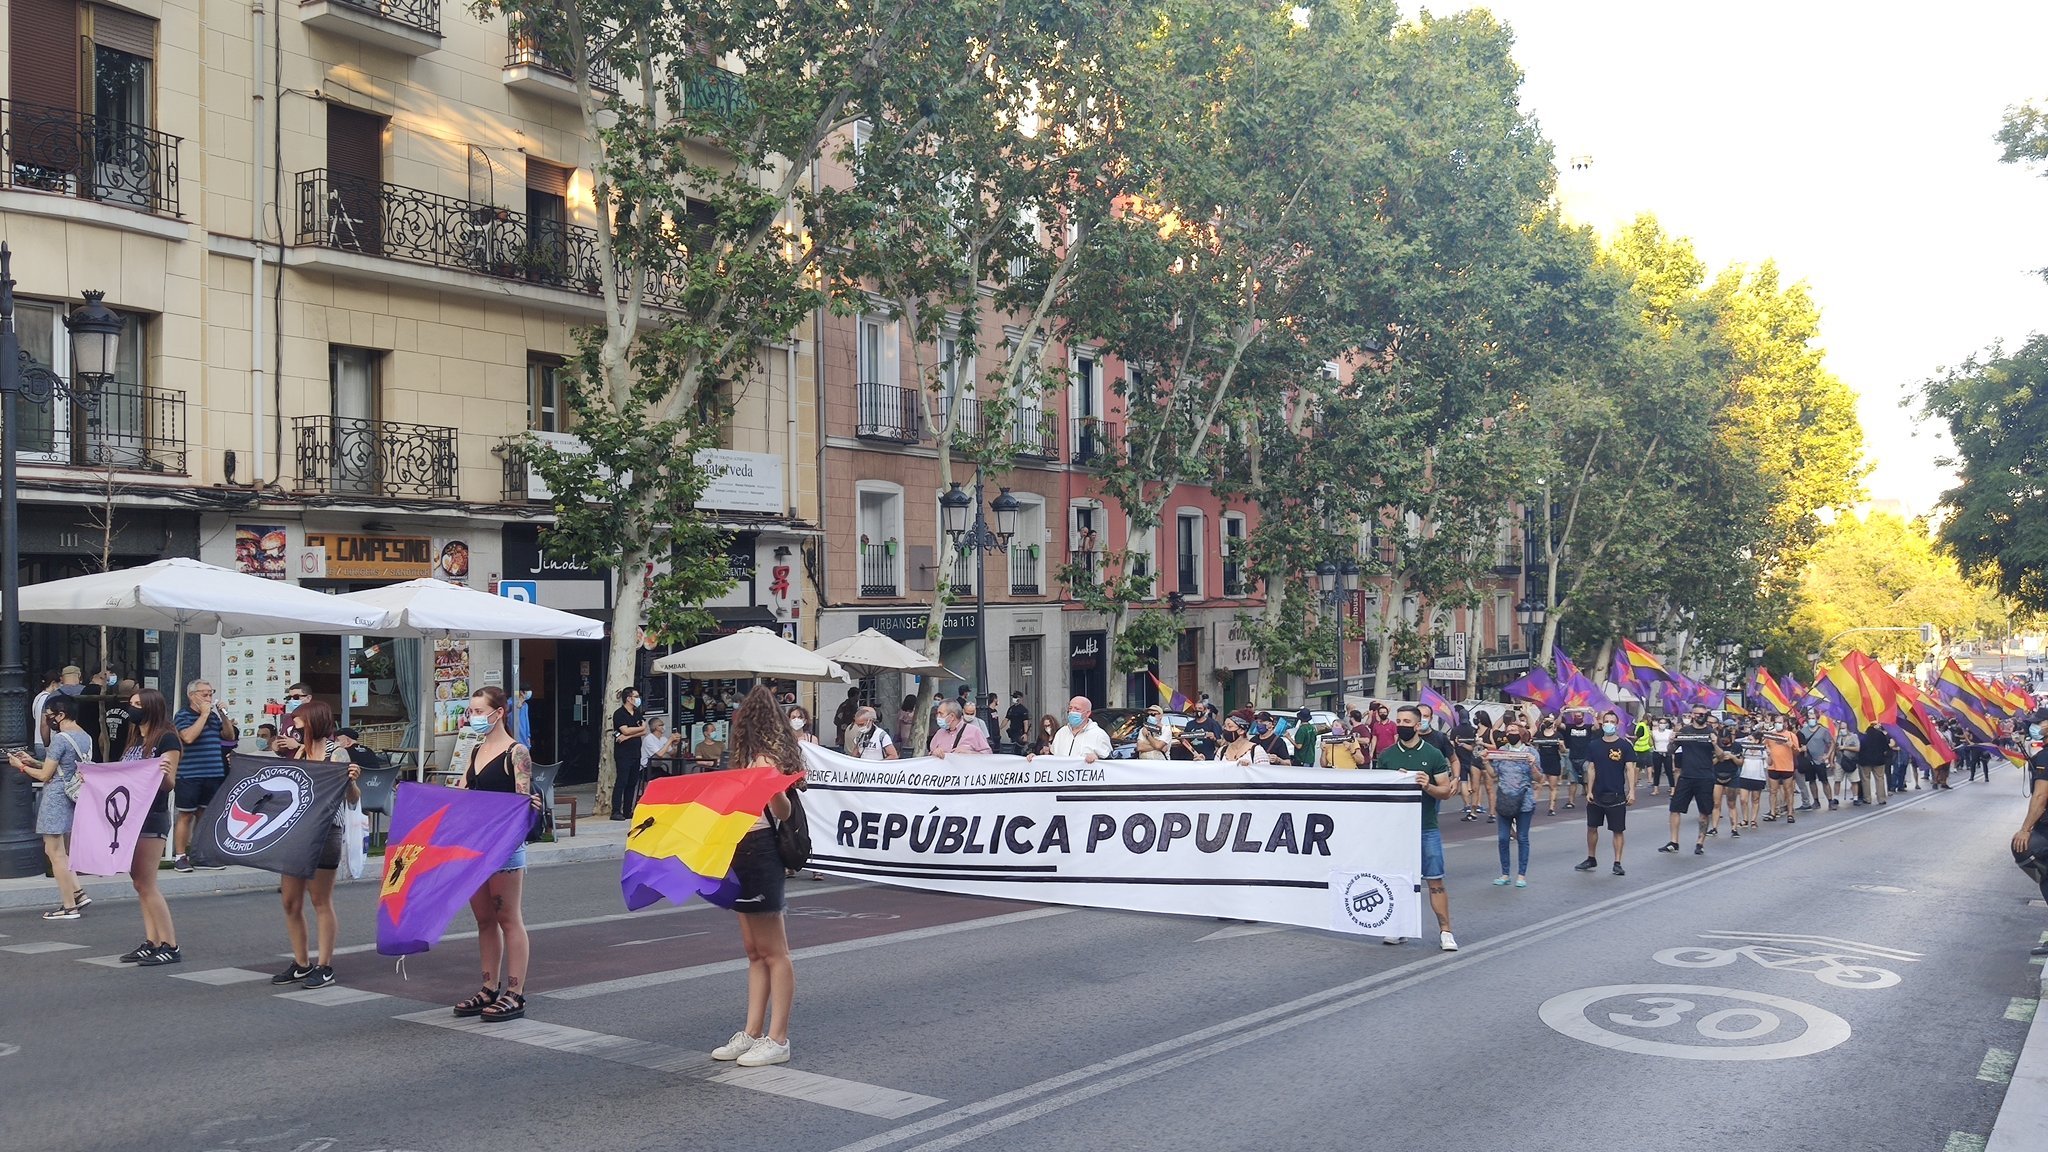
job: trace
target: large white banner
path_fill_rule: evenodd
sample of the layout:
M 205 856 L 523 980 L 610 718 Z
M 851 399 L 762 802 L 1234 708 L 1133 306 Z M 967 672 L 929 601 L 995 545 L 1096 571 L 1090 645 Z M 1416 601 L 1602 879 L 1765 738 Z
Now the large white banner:
M 1239 766 L 1195 762 L 966 756 L 869 762 L 805 744 L 809 780 L 803 798 L 813 841 L 812 866 L 822 872 L 918 888 L 1029 901 L 1263 921 L 1377 936 L 1414 936 L 1420 933 L 1420 790 L 1407 773 Z

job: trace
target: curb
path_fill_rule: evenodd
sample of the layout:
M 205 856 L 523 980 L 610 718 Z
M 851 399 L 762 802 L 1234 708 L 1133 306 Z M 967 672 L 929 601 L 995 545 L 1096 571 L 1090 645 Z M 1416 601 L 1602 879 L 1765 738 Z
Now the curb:
M 187 873 L 161 871 L 158 884 L 165 897 L 226 894 L 276 889 L 279 880 L 275 873 L 238 866 L 222 870 Z M 592 836 L 548 844 L 528 844 L 529 868 L 621 858 L 624 851 L 624 841 Z M 0 881 L 0 911 L 46 908 L 59 902 L 54 881 L 44 876 L 18 880 Z M 81 877 L 85 889 L 96 904 L 135 900 L 133 888 L 126 877 Z M 374 873 L 355 880 L 343 878 L 338 883 L 345 885 L 379 882 Z
M 2038 1007 L 1995 1123 L 1984 1152 L 2035 1152 L 2048 1146 L 2048 1010 Z M 2043 964 L 2041 972 L 2040 1003 L 2048 1007 L 2048 964 Z

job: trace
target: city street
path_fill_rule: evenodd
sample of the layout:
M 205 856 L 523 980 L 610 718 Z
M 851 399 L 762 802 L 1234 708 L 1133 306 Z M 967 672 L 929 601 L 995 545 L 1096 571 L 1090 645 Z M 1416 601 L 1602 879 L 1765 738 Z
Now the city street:
M 2002 847 L 2022 807 L 2018 774 L 2000 768 L 1992 785 L 1971 784 L 1710 841 L 1707 856 L 1662 855 L 1662 801 L 1637 805 L 1624 877 L 1571 871 L 1584 852 L 1580 811 L 1539 818 L 1530 888 L 1496 888 L 1492 827 L 1448 820 L 1450 889 L 1461 952 L 1257 925 L 987 902 L 844 882 L 792 880 L 789 928 L 799 975 L 792 1064 L 740 1070 L 705 1056 L 739 1024 L 744 982 L 732 917 L 703 905 L 622 913 L 614 862 L 563 865 L 530 872 L 526 905 L 535 955 L 529 1020 L 492 1026 L 454 1020 L 445 1007 L 475 987 L 475 946 L 461 931 L 399 970 L 368 947 L 373 884 L 343 886 L 341 985 L 314 993 L 270 987 L 285 937 L 269 893 L 186 898 L 173 903 L 187 962 L 173 968 L 125 969 L 110 959 L 140 938 L 135 905 L 103 902 L 78 923 L 45 923 L 30 912 L 0 913 L 0 1148 L 30 1150 L 344 1152 L 376 1150 L 774 1148 L 798 1152 L 1078 1149 L 1635 1148 L 1934 1150 L 1982 1147 L 2031 1018 L 2040 972 L 2025 956 L 2048 922 Z

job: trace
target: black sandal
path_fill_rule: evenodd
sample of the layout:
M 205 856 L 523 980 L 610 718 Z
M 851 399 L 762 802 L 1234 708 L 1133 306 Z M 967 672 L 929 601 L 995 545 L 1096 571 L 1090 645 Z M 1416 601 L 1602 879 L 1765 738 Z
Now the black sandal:
M 483 1022 L 501 1022 L 523 1018 L 525 1010 L 526 998 L 521 994 L 509 991 L 500 994 L 492 1003 L 481 1010 L 480 1015 Z
M 453 1006 L 452 1011 L 454 1016 L 460 1018 L 469 1018 L 479 1016 L 500 997 L 499 990 L 485 986 L 477 993 Z

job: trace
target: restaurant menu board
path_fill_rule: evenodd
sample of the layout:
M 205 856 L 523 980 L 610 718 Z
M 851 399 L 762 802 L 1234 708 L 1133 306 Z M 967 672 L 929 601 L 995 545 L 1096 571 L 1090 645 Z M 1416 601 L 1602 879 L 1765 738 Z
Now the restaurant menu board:
M 279 715 L 285 690 L 300 679 L 300 637 L 295 634 L 241 637 L 223 641 L 223 678 L 219 687 L 223 711 L 241 729 L 253 735 L 258 724 L 275 722 L 274 715 L 265 710 L 272 705 L 279 705 Z
M 461 728 L 471 694 L 469 646 L 465 640 L 436 639 L 434 643 L 434 730 L 437 735 L 455 734 Z

